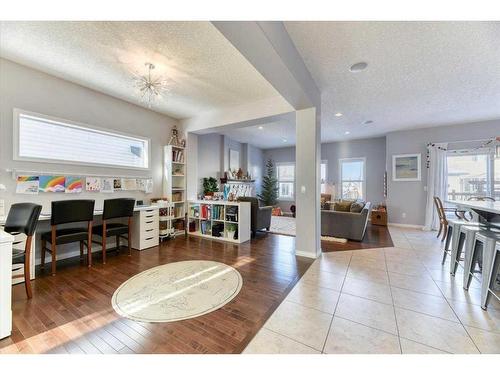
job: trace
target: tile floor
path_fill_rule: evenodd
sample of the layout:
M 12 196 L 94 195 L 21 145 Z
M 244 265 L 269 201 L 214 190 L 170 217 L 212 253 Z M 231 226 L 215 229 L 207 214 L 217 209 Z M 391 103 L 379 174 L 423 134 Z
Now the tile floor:
M 479 305 L 480 290 L 477 282 L 472 284 L 468 293 L 462 289 L 462 274 L 460 270 L 455 278 L 449 275 L 449 262 L 441 266 L 441 242 L 435 238 L 436 234 L 413 229 L 389 228 L 395 247 L 325 253 L 314 263 L 245 349 L 243 353 L 384 353 L 388 354 L 435 353 L 500 353 L 500 302 L 493 298 L 487 311 L 483 311 Z

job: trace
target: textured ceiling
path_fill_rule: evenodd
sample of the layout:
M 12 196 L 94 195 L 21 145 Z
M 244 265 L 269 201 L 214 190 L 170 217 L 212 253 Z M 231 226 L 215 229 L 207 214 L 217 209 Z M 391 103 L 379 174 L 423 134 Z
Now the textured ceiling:
M 229 128 L 222 130 L 218 130 L 217 133 L 225 135 L 239 142 L 252 144 L 254 146 L 262 149 L 266 149 L 291 146 L 296 144 L 295 124 L 293 122 L 286 119 L 280 120 L 270 123 L 265 123 L 258 125 L 234 129 Z
M 239 105 L 279 95 L 274 89 L 209 22 L 0 22 L 0 56 L 42 71 L 139 105 L 147 106 L 140 102 L 132 79 L 133 73 L 145 74 L 144 62 L 150 62 L 156 65 L 155 72 L 167 78 L 170 91 L 151 109 L 178 118 L 188 118 L 208 110 Z
M 500 22 L 285 22 L 285 26 L 322 93 L 322 140 L 326 141 L 382 135 L 390 131 L 419 127 L 427 127 L 500 118 Z M 355 74 L 348 71 L 351 65 L 361 61 L 369 63 L 366 70 Z M 372 125 L 361 125 L 365 120 L 374 120 Z M 335 117 L 335 112 L 341 112 L 345 116 Z

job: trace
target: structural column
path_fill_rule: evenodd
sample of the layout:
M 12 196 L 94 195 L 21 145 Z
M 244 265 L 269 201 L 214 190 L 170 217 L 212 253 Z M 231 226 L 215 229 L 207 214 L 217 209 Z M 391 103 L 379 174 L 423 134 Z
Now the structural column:
M 320 242 L 320 149 L 320 122 L 315 107 L 305 109 L 296 111 L 296 168 L 295 172 L 296 184 L 295 198 L 296 202 L 296 255 L 314 258 L 318 257 L 321 253 Z

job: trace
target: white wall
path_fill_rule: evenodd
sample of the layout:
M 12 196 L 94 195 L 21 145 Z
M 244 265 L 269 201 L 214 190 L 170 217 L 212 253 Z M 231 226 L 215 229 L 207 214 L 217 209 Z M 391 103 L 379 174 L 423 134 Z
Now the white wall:
M 0 192 L 0 198 L 5 200 L 7 213 L 10 203 L 28 201 L 43 204 L 43 212 L 49 212 L 51 200 L 83 198 L 95 199 L 97 208 L 102 207 L 102 201 L 106 198 L 127 196 L 147 200 L 152 197 L 161 196 L 162 188 L 162 146 L 168 143 L 172 126 L 178 122 L 174 119 L 52 76 L 23 66 L 4 59 L 0 59 L 0 181 L 7 186 L 7 192 Z M 151 170 L 145 171 L 103 167 L 91 167 L 63 164 L 25 162 L 13 160 L 13 143 L 12 139 L 13 123 L 13 107 L 105 128 L 150 138 L 151 142 Z M 5 169 L 18 169 L 66 173 L 86 175 L 99 174 L 123 176 L 152 176 L 154 183 L 154 193 L 149 195 L 139 192 L 119 192 L 109 195 L 98 193 L 67 194 L 61 193 L 43 193 L 35 196 L 15 194 L 15 181 Z
M 426 192 L 423 188 L 427 185 L 426 152 L 426 144 L 433 142 L 446 142 L 461 141 L 485 139 L 500 136 L 500 120 L 473 123 L 394 132 L 387 134 L 386 149 L 388 180 L 388 213 L 390 222 L 414 225 L 423 225 L 425 220 Z M 408 182 L 398 182 L 392 181 L 392 154 L 421 153 L 422 169 L 422 181 Z
M 263 153 L 261 149 L 246 143 L 241 143 L 221 134 L 216 133 L 197 135 L 198 141 L 198 192 L 202 193 L 202 180 L 206 177 L 214 177 L 218 180 L 229 167 L 229 150 L 232 149 L 239 152 L 239 160 L 240 166 L 245 173 L 248 171 L 256 181 L 255 184 L 255 191 L 260 192 L 262 177 L 262 159 Z

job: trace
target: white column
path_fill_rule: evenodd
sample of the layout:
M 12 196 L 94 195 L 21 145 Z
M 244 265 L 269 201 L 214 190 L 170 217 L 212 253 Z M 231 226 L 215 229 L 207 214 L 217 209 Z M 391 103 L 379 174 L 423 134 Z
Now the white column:
M 320 123 L 317 119 L 316 113 L 316 109 L 314 107 L 296 111 L 296 169 L 295 173 L 296 181 L 296 190 L 295 194 L 296 206 L 296 255 L 316 258 L 321 254 L 320 241 Z

